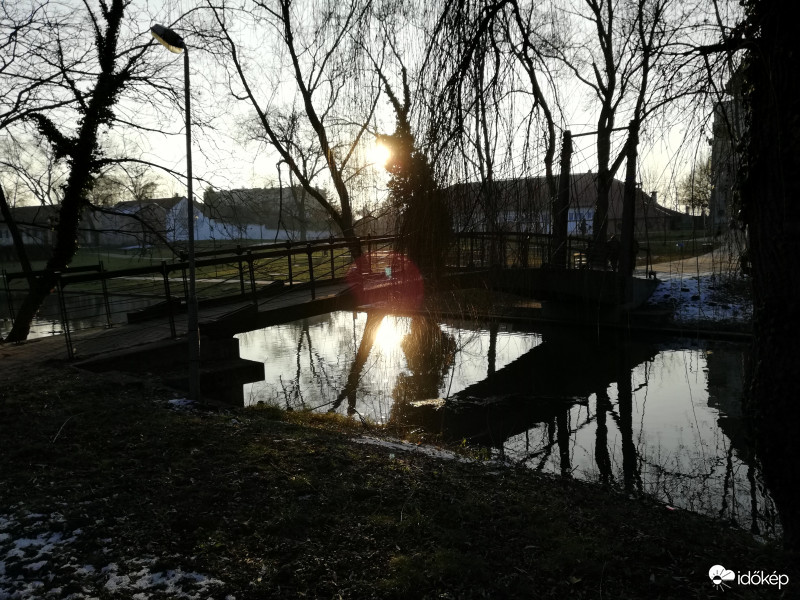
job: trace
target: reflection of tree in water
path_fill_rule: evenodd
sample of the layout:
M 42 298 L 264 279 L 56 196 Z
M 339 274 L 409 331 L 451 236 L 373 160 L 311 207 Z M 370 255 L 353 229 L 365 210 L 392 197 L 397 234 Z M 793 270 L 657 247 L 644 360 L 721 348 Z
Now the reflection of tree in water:
M 410 373 L 402 373 L 398 375 L 393 394 L 394 402 L 408 402 L 425 399 L 437 398 L 444 379 L 453 364 L 457 345 L 453 336 L 441 330 L 437 322 L 427 317 L 414 317 L 411 322 L 410 332 L 404 336 L 400 345 L 406 357 L 407 366 Z
M 608 449 L 608 428 L 606 420 L 607 413 L 612 413 L 613 410 L 611 402 L 606 389 L 602 389 L 597 391 L 596 398 L 596 431 L 595 458 L 599 471 L 601 483 L 607 484 L 614 480 L 611 461 Z
M 375 312 L 368 313 L 364 331 L 346 381 L 345 385 L 328 411 L 335 412 L 341 405 L 344 400 L 348 399 L 348 417 L 356 413 L 356 394 L 363 370 L 373 346 L 377 332 L 384 318 L 383 314 Z
M 288 392 L 281 376 L 279 377 L 283 390 L 288 411 L 296 407 L 306 408 L 305 400 L 303 396 L 301 383 L 302 367 L 301 353 L 302 353 L 304 339 L 307 346 L 309 355 L 308 362 L 312 377 L 316 376 L 313 358 L 308 319 L 303 319 L 301 323 L 296 350 L 296 369 L 295 378 L 291 385 L 290 389 Z
M 641 492 L 642 488 L 641 473 L 641 467 L 636 446 L 633 440 L 633 393 L 631 380 L 632 374 L 631 369 L 625 367 L 627 346 L 623 343 L 619 347 L 620 357 L 617 386 L 618 392 L 618 408 L 619 414 L 617 422 L 622 441 L 623 473 L 624 488 L 626 492 L 636 491 Z
M 409 422 L 409 411 L 413 410 L 410 403 L 415 401 L 438 398 L 444 380 L 454 363 L 458 345 L 453 335 L 442 330 L 436 321 L 428 317 L 413 317 L 411 323 L 410 332 L 403 337 L 400 345 L 406 357 L 406 362 L 409 373 L 399 373 L 393 391 L 393 401 L 389 420 L 402 426 Z

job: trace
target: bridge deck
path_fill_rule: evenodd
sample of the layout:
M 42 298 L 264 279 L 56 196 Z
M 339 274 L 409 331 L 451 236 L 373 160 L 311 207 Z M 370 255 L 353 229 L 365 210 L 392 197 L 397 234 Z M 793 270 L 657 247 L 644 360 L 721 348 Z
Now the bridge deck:
M 366 287 L 373 291 L 358 299 L 346 293 L 351 285 L 343 280 L 317 282 L 314 291 L 306 285 L 287 286 L 276 293 L 257 299 L 257 303 L 250 298 L 238 298 L 222 304 L 199 306 L 198 315 L 202 334 L 223 337 L 236 333 L 298 319 L 310 315 L 371 303 L 372 298 L 389 295 L 395 283 L 379 279 L 370 280 Z M 134 324 L 115 325 L 111 328 L 93 328 L 70 332 L 74 358 L 83 359 L 137 346 L 173 339 L 169 319 L 165 315 Z M 547 272 L 537 269 L 514 269 L 491 273 L 472 273 L 463 277 L 462 285 L 473 286 L 481 276 L 491 286 L 493 278 L 498 289 L 519 292 L 520 288 L 541 289 L 546 279 L 546 287 L 563 286 L 563 282 L 553 283 L 552 278 L 562 276 L 553 271 Z M 70 358 L 64 334 L 49 337 L 34 339 L 18 345 L 0 345 L 0 357 L 7 363 L 37 359 L 61 359 Z M 186 313 L 177 312 L 174 316 L 175 335 L 179 338 L 186 335 Z M 579 288 L 586 287 L 585 276 L 602 276 L 589 271 L 562 271 L 564 277 L 573 278 L 582 273 Z M 606 284 L 615 282 L 614 273 L 602 275 Z M 588 285 L 595 291 L 597 286 Z
M 132 324 L 117 325 L 111 328 L 92 328 L 70 333 L 75 359 L 82 359 L 172 339 L 169 320 L 165 317 Z M 338 297 L 349 287 L 345 282 L 317 283 L 314 300 L 310 288 L 299 286 L 260 300 L 258 304 L 260 319 L 268 320 L 290 309 L 313 311 L 315 304 L 322 309 L 334 298 Z M 20 344 L 0 344 L 0 358 L 7 367 L 28 362 L 67 359 L 68 355 L 64 334 L 28 340 Z M 205 326 L 210 328 L 230 315 L 254 306 L 253 301 L 238 301 L 216 306 L 199 306 L 198 319 L 202 330 Z M 174 318 L 177 337 L 185 337 L 187 322 L 186 313 L 177 313 Z

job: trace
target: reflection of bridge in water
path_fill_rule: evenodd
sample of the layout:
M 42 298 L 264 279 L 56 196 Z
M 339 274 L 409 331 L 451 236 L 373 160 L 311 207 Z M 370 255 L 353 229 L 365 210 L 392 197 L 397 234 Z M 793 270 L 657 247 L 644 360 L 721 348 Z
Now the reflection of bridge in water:
M 749 526 L 754 533 L 775 530 L 774 513 L 759 474 L 751 440 L 745 439 L 739 419 L 742 383 L 741 348 L 720 345 L 708 350 L 707 365 L 708 408 L 714 421 L 722 435 L 714 433 L 709 421 L 685 423 L 696 446 L 662 440 L 658 428 L 659 419 L 684 403 L 684 399 L 663 395 L 658 375 L 650 382 L 647 374 L 654 362 L 662 370 L 670 351 L 652 344 L 614 336 L 598 342 L 562 329 L 545 335 L 542 343 L 499 370 L 492 369 L 492 341 L 489 348 L 489 369 L 485 378 L 441 400 L 396 398 L 390 417 L 394 423 L 439 435 L 448 443 L 466 442 L 509 457 L 513 463 L 572 476 L 577 469 L 580 476 L 604 483 L 616 482 L 627 491 L 651 494 L 661 500 Z M 714 416 L 721 393 L 730 405 Z M 644 423 L 648 394 L 652 394 L 651 414 Z M 725 361 L 727 372 L 719 372 L 719 361 Z M 675 353 L 685 361 L 685 349 Z
M 438 432 L 448 441 L 466 440 L 477 444 L 501 448 L 506 440 L 542 423 L 552 423 L 577 404 L 586 403 L 593 394 L 603 396 L 610 385 L 627 379 L 629 384 L 631 371 L 638 365 L 653 358 L 658 350 L 652 345 L 635 343 L 599 342 L 561 332 L 557 336 L 545 337 L 542 343 L 499 370 L 488 373 L 485 379 L 469 386 L 444 400 L 409 403 L 396 407 L 394 417 L 402 421 L 424 425 L 427 430 Z

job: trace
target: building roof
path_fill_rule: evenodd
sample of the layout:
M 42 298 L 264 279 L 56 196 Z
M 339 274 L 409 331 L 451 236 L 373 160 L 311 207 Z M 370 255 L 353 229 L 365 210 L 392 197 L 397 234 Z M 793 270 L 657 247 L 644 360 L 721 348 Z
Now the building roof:
M 549 210 L 550 195 L 545 176 L 500 180 L 493 182 L 493 189 L 499 198 L 501 205 L 511 203 L 517 200 L 524 200 L 534 207 L 541 210 Z M 594 208 L 597 196 L 597 175 L 591 172 L 570 174 L 570 206 L 582 208 Z M 459 195 L 468 199 L 479 199 L 482 195 L 487 197 L 487 186 L 482 182 L 458 183 L 446 189 L 450 196 Z M 611 185 L 610 198 L 622 198 L 624 191 L 624 182 L 613 179 Z M 637 188 L 637 200 L 649 200 L 650 196 Z
M 138 212 L 146 207 L 154 207 L 156 206 L 168 211 L 172 209 L 178 203 L 185 199 L 185 197 L 178 196 L 169 198 L 160 198 L 136 200 L 130 200 L 116 203 L 113 208 L 120 212 L 127 212 L 134 213 Z
M 314 199 L 300 186 L 280 188 L 259 188 L 224 190 L 208 190 L 204 195 L 204 202 L 201 209 L 208 218 L 239 225 L 258 224 L 277 229 L 280 223 L 285 227 L 297 230 L 299 221 L 304 221 L 309 228 L 317 228 L 327 220 L 324 211 Z
M 60 207 L 56 205 L 34 205 L 32 206 L 19 206 L 11 208 L 12 217 L 19 224 L 26 224 L 49 225 L 49 219 L 57 219 Z M 0 222 L 5 222 L 4 218 L 0 215 Z

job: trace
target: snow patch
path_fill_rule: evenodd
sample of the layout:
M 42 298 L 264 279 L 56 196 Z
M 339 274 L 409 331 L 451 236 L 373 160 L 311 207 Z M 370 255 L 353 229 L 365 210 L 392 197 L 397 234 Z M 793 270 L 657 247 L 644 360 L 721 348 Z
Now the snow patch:
M 732 287 L 729 280 L 723 276 L 711 274 L 658 273 L 659 284 L 648 301 L 649 306 L 669 307 L 672 311 L 674 320 L 679 323 L 702 322 L 717 322 L 748 323 L 752 317 L 752 302 L 742 294 L 737 294 Z
M 158 562 L 163 564 L 164 558 L 142 557 L 111 562 L 102 568 L 80 562 L 74 557 L 78 550 L 75 545 L 84 532 L 80 528 L 66 534 L 58 530 L 66 520 L 59 512 L 48 515 L 26 513 L 21 507 L 16 515 L 0 515 L 0 526 L 3 530 L 0 539 L 0 598 L 11 600 L 35 598 L 64 598 L 62 591 L 67 583 L 79 586 L 82 592 L 74 592 L 65 597 L 71 600 L 88 600 L 105 594 L 145 599 L 156 597 L 196 600 L 212 597 L 216 587 L 223 585 L 222 581 L 203 574 L 184 570 L 179 567 L 153 572 L 150 567 Z M 115 554 L 121 551 L 115 548 L 108 554 Z M 104 542 L 113 543 L 110 538 Z
M 193 400 L 185 398 L 178 398 L 174 399 L 168 400 L 168 404 L 173 408 L 185 408 L 192 407 L 195 403 Z
M 416 444 L 402 441 L 392 441 L 364 436 L 366 437 L 354 438 L 351 440 L 357 443 L 374 445 L 399 451 L 420 453 L 435 458 L 449 460 L 453 460 L 465 463 L 474 463 L 478 461 L 463 457 L 453 452 L 443 450 L 429 446 Z M 495 461 L 480 461 L 480 464 L 499 464 Z M 390 459 L 395 456 L 390 454 Z
M 44 561 L 40 561 L 33 563 L 27 564 L 24 568 L 30 571 L 38 571 L 43 567 L 48 564 L 48 561 L 42 560 Z

